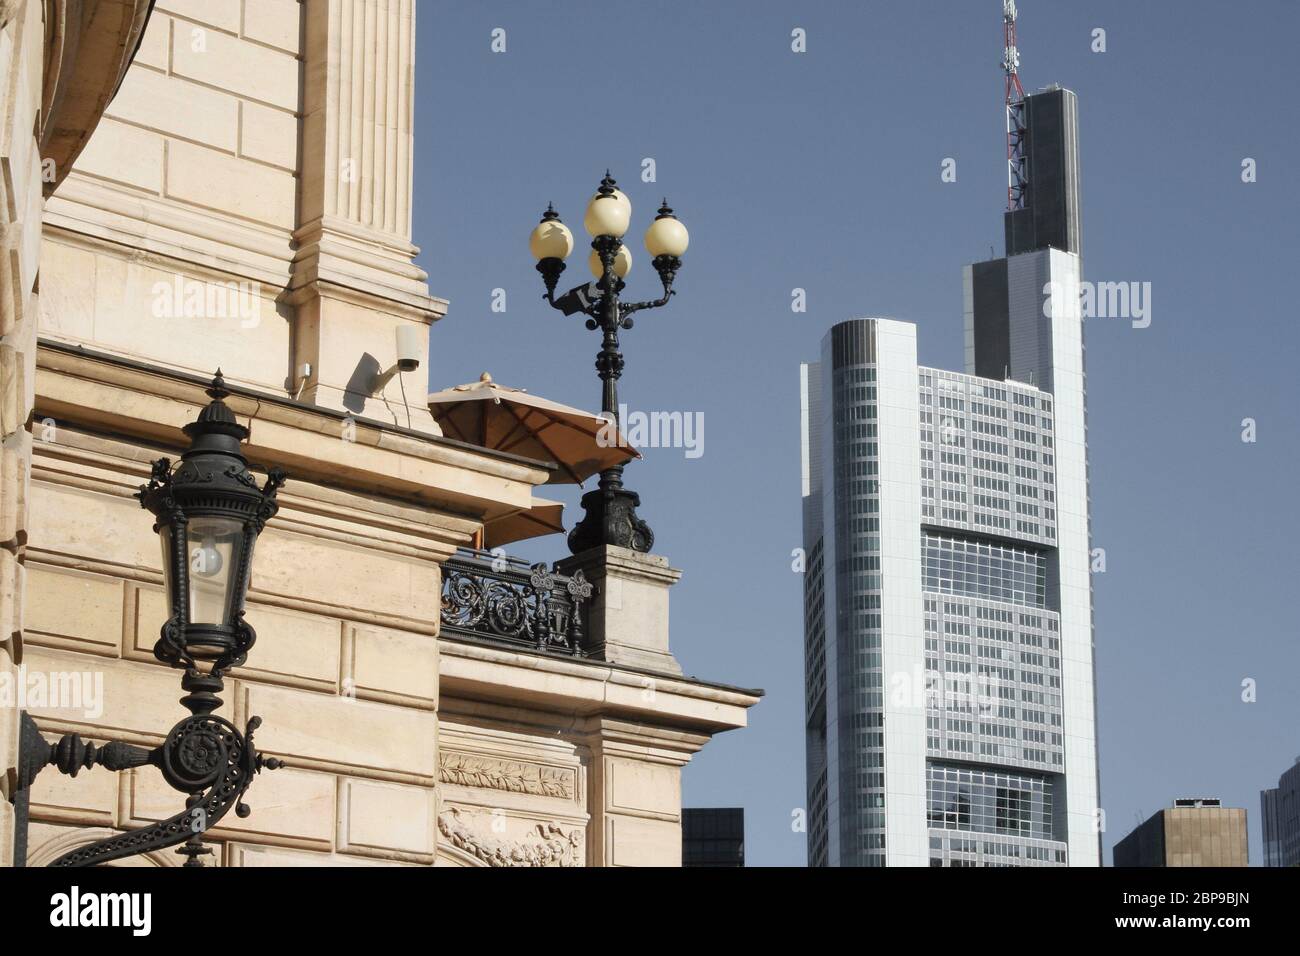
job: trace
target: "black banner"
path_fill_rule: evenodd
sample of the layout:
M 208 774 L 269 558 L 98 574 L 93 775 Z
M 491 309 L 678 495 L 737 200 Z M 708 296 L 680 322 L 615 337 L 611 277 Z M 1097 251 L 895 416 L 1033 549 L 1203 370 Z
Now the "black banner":
M 820 935 L 855 912 L 884 931 L 908 932 L 941 925 L 996 932 L 1007 941 L 1035 928 L 1087 939 L 1099 935 L 1155 939 L 1198 935 L 1226 946 L 1241 933 L 1264 928 L 1276 934 L 1292 925 L 1300 871 L 1279 869 L 979 869 L 805 870 L 797 869 L 569 870 L 557 871 L 390 867 L 263 869 L 125 867 L 76 870 L 0 869 L 0 912 L 8 939 L 39 935 L 55 941 L 75 933 L 83 944 L 96 937 L 129 947 L 145 938 L 173 942 L 242 937 L 250 932 L 290 933 L 295 945 L 314 940 L 335 944 L 351 933 L 392 935 L 393 943 L 439 924 L 438 939 L 529 925 L 541 916 L 583 931 L 606 927 L 623 932 L 636 926 L 686 936 L 773 928 Z M 845 913 L 846 900 L 860 901 Z

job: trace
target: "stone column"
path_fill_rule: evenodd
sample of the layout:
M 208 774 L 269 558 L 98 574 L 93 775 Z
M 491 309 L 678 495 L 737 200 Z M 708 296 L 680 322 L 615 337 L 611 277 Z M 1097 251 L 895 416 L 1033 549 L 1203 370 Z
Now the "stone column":
M 681 866 L 681 768 L 708 738 L 696 734 L 602 718 L 592 718 L 586 742 L 591 754 L 590 770 L 588 864 L 594 866 Z M 593 587 L 586 638 L 595 658 L 669 676 L 683 673 L 669 647 L 669 588 L 679 580 L 682 572 L 669 566 L 667 558 L 613 546 L 600 546 L 559 561 L 560 573 L 571 575 L 580 569 Z M 641 693 L 646 703 L 652 703 L 658 690 L 655 677 L 650 673 L 643 675 Z
M 569 575 L 580 569 L 594 588 L 589 608 L 588 641 L 598 659 L 634 667 L 680 675 L 683 671 L 669 649 L 669 588 L 679 580 L 682 572 L 670 567 L 666 557 L 646 554 L 617 546 L 600 546 L 567 558 L 559 563 L 561 573 Z
M 33 406 L 34 368 L 37 311 L 34 290 L 38 262 L 41 211 L 43 207 L 41 164 L 34 133 L 40 108 L 43 55 L 42 3 L 33 1 L 0 0 L 0 199 L 0 528 L 0 679 L 11 691 L 22 656 L 23 561 L 26 542 L 26 499 L 31 456 L 31 435 L 26 426 Z M 18 712 L 12 700 L 0 701 L 0 866 L 11 865 L 14 841 L 13 789 L 16 779 Z
M 423 367 L 403 383 L 398 375 L 384 376 L 396 364 L 396 328 L 413 325 L 427 344 L 428 325 L 445 315 L 446 302 L 428 295 L 427 274 L 412 262 L 418 250 L 411 242 L 415 0 L 304 0 L 303 154 L 290 302 L 296 306 L 293 349 L 295 371 L 308 361 L 314 369 L 300 396 L 306 401 L 425 431 L 440 432 L 424 405 L 426 373 Z M 401 393 L 404 383 L 412 419 L 408 423 Z
M 681 812 L 681 769 L 709 739 L 707 735 L 604 718 L 592 718 L 586 743 L 590 751 L 588 866 L 643 866 L 680 867 L 682 857 Z

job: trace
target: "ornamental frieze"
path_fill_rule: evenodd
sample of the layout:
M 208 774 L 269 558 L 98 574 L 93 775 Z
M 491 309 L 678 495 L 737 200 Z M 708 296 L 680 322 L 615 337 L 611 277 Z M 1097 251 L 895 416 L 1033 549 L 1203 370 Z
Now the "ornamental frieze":
M 576 785 L 576 772 L 571 769 L 556 768 L 523 762 L 502 760 L 452 751 L 442 750 L 439 756 L 439 782 L 469 787 L 567 799 L 574 798 Z

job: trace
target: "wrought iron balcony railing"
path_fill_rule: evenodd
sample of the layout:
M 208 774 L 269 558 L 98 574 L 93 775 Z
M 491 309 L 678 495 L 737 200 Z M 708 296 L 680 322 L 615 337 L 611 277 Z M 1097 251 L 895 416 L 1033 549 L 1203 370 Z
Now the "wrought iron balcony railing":
M 585 655 L 585 605 L 593 589 L 580 570 L 570 577 L 541 565 L 484 551 L 462 549 L 444 563 L 441 608 L 442 633 L 452 636 L 457 635 L 536 650 L 581 657 Z

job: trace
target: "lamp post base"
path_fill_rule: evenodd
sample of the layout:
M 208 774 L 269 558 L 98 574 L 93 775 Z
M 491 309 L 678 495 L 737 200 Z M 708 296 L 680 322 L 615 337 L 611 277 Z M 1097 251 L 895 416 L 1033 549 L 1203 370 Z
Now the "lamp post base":
M 598 488 L 584 495 L 581 501 L 585 514 L 582 520 L 569 533 L 568 546 L 572 554 L 577 554 L 594 547 L 612 545 L 648 554 L 653 546 L 654 535 L 648 524 L 635 513 L 641 501 L 638 494 L 623 487 L 621 479 L 622 468 L 615 468 L 602 472 Z

